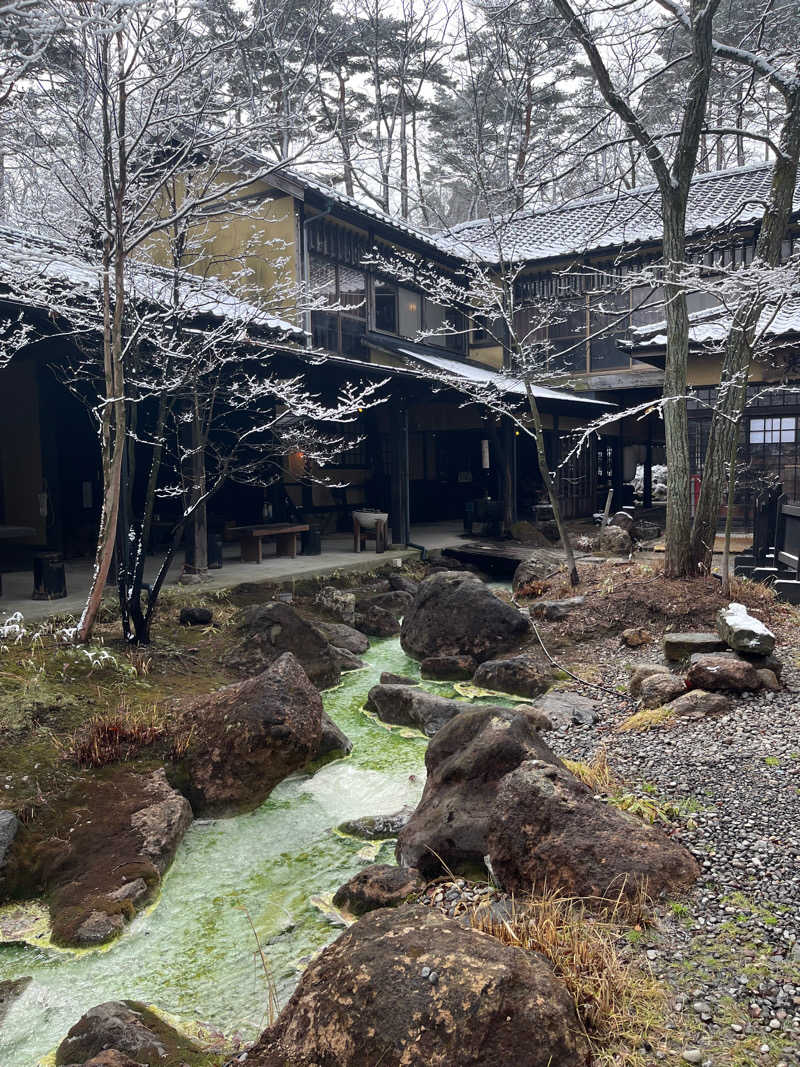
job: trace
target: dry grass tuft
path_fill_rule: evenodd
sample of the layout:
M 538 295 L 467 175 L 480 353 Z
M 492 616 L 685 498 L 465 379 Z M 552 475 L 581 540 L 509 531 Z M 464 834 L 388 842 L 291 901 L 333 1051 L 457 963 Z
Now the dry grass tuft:
M 97 768 L 116 762 L 125 761 L 136 757 L 142 749 L 162 740 L 166 734 L 166 726 L 161 715 L 155 707 L 143 709 L 121 704 L 115 711 L 94 715 L 85 726 L 75 734 L 66 750 L 67 758 L 79 766 Z
M 568 989 L 592 1047 L 596 1063 L 633 1064 L 645 1040 L 660 1023 L 665 1001 L 663 990 L 649 973 L 626 961 L 623 955 L 625 927 L 633 916 L 651 915 L 643 893 L 631 901 L 621 895 L 602 916 L 596 911 L 599 901 L 570 898 L 557 891 L 545 891 L 539 896 L 514 904 L 510 919 L 500 920 L 480 905 L 471 915 L 472 926 L 507 944 L 543 954 Z
M 614 793 L 621 787 L 619 782 L 615 777 L 609 765 L 605 745 L 598 750 L 590 763 L 567 759 L 562 760 L 569 771 L 574 775 L 594 793 Z
M 623 721 L 616 729 L 620 732 L 642 732 L 672 720 L 675 713 L 667 705 L 652 709 L 643 709 Z

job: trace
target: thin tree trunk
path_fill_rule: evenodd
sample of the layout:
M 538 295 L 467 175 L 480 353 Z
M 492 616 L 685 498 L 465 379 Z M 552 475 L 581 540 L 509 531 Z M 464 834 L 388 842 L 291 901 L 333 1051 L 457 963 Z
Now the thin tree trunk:
M 689 332 L 686 296 L 680 277 L 684 260 L 685 242 L 685 210 L 682 204 L 662 197 L 664 224 L 665 293 L 667 329 L 667 348 L 663 394 L 666 399 L 663 410 L 668 474 L 667 488 L 665 572 L 666 577 L 683 577 L 692 574 L 689 547 L 691 525 L 690 510 L 690 471 L 686 401 L 688 365 L 688 340 Z
M 694 566 L 706 570 L 710 568 L 717 522 L 724 482 L 724 467 L 746 405 L 747 389 L 758 322 L 767 304 L 768 295 L 760 288 L 744 297 L 736 311 L 726 344 L 720 381 L 703 467 L 701 490 L 691 534 L 691 553 Z M 762 221 L 756 248 L 756 258 L 771 268 L 780 264 L 782 246 L 791 213 L 800 156 L 800 91 L 788 103 L 781 139 L 781 154 L 774 162 L 769 202 Z
M 526 392 L 533 425 L 539 471 L 547 490 L 554 518 L 565 553 L 570 583 L 574 586 L 580 585 L 580 578 L 568 532 L 562 518 L 556 482 L 549 468 L 544 441 L 544 435 L 540 412 L 529 383 L 526 380 Z
M 733 519 L 739 434 L 739 423 L 732 438 L 732 444 L 729 459 L 727 505 L 724 545 L 722 563 L 722 591 L 725 596 L 730 598 L 730 548 Z

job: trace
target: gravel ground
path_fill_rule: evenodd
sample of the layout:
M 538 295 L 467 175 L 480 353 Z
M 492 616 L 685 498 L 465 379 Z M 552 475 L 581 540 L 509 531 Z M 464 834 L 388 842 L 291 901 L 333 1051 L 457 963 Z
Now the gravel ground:
M 558 755 L 587 760 L 605 745 L 611 769 L 632 791 L 679 806 L 683 816 L 668 828 L 695 854 L 704 872 L 688 900 L 659 906 L 659 926 L 631 940 L 670 991 L 668 1031 L 646 1060 L 679 1063 L 800 1066 L 800 669 L 800 626 L 797 619 L 781 625 L 776 653 L 784 664 L 782 691 L 733 698 L 730 713 L 714 719 L 682 720 L 641 733 L 620 733 L 615 727 L 632 713 L 631 703 L 595 691 L 603 717 L 595 728 L 574 727 L 548 735 Z M 658 642 L 637 650 L 621 648 L 617 636 L 580 645 L 580 662 L 598 665 L 603 684 L 614 689 L 626 684 L 630 663 L 662 662 Z

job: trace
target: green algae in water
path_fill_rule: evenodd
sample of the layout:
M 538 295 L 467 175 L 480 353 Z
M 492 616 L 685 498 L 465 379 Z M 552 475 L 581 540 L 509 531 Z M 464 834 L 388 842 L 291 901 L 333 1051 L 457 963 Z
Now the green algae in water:
M 370 720 L 361 710 L 367 692 L 383 670 L 418 675 L 418 665 L 404 655 L 396 638 L 374 643 L 364 657 L 369 668 L 345 674 L 341 686 L 324 694 L 325 709 L 354 743 L 352 755 L 324 766 L 312 776 L 299 775 L 282 782 L 256 812 L 224 820 L 198 820 L 191 826 L 164 882 L 156 907 L 136 918 L 110 950 L 75 956 L 27 946 L 0 946 L 0 980 L 31 976 L 32 981 L 8 1013 L 0 1033 L 1 1067 L 32 1067 L 61 1041 L 68 1030 L 89 1007 L 113 999 L 133 999 L 154 1004 L 180 1018 L 207 1020 L 227 1033 L 253 1039 L 267 1023 L 267 988 L 247 915 L 253 920 L 284 1004 L 309 958 L 340 932 L 310 903 L 313 896 L 325 897 L 370 861 L 360 854 L 364 841 L 331 833 L 339 823 L 368 814 L 386 814 L 417 803 L 424 783 L 425 738 L 405 737 Z

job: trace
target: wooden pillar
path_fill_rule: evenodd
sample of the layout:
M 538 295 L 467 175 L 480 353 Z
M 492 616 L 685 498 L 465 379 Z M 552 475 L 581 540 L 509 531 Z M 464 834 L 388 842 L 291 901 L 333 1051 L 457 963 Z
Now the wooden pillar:
M 644 469 L 643 492 L 643 505 L 646 510 L 652 507 L 652 456 L 653 452 L 652 445 L 652 425 L 648 418 L 648 436 L 646 446 L 646 451 Z
M 403 397 L 394 397 L 391 402 L 391 475 L 390 498 L 390 517 L 393 545 L 407 545 L 410 538 L 409 524 L 410 520 L 409 468 L 408 449 L 408 414 Z

